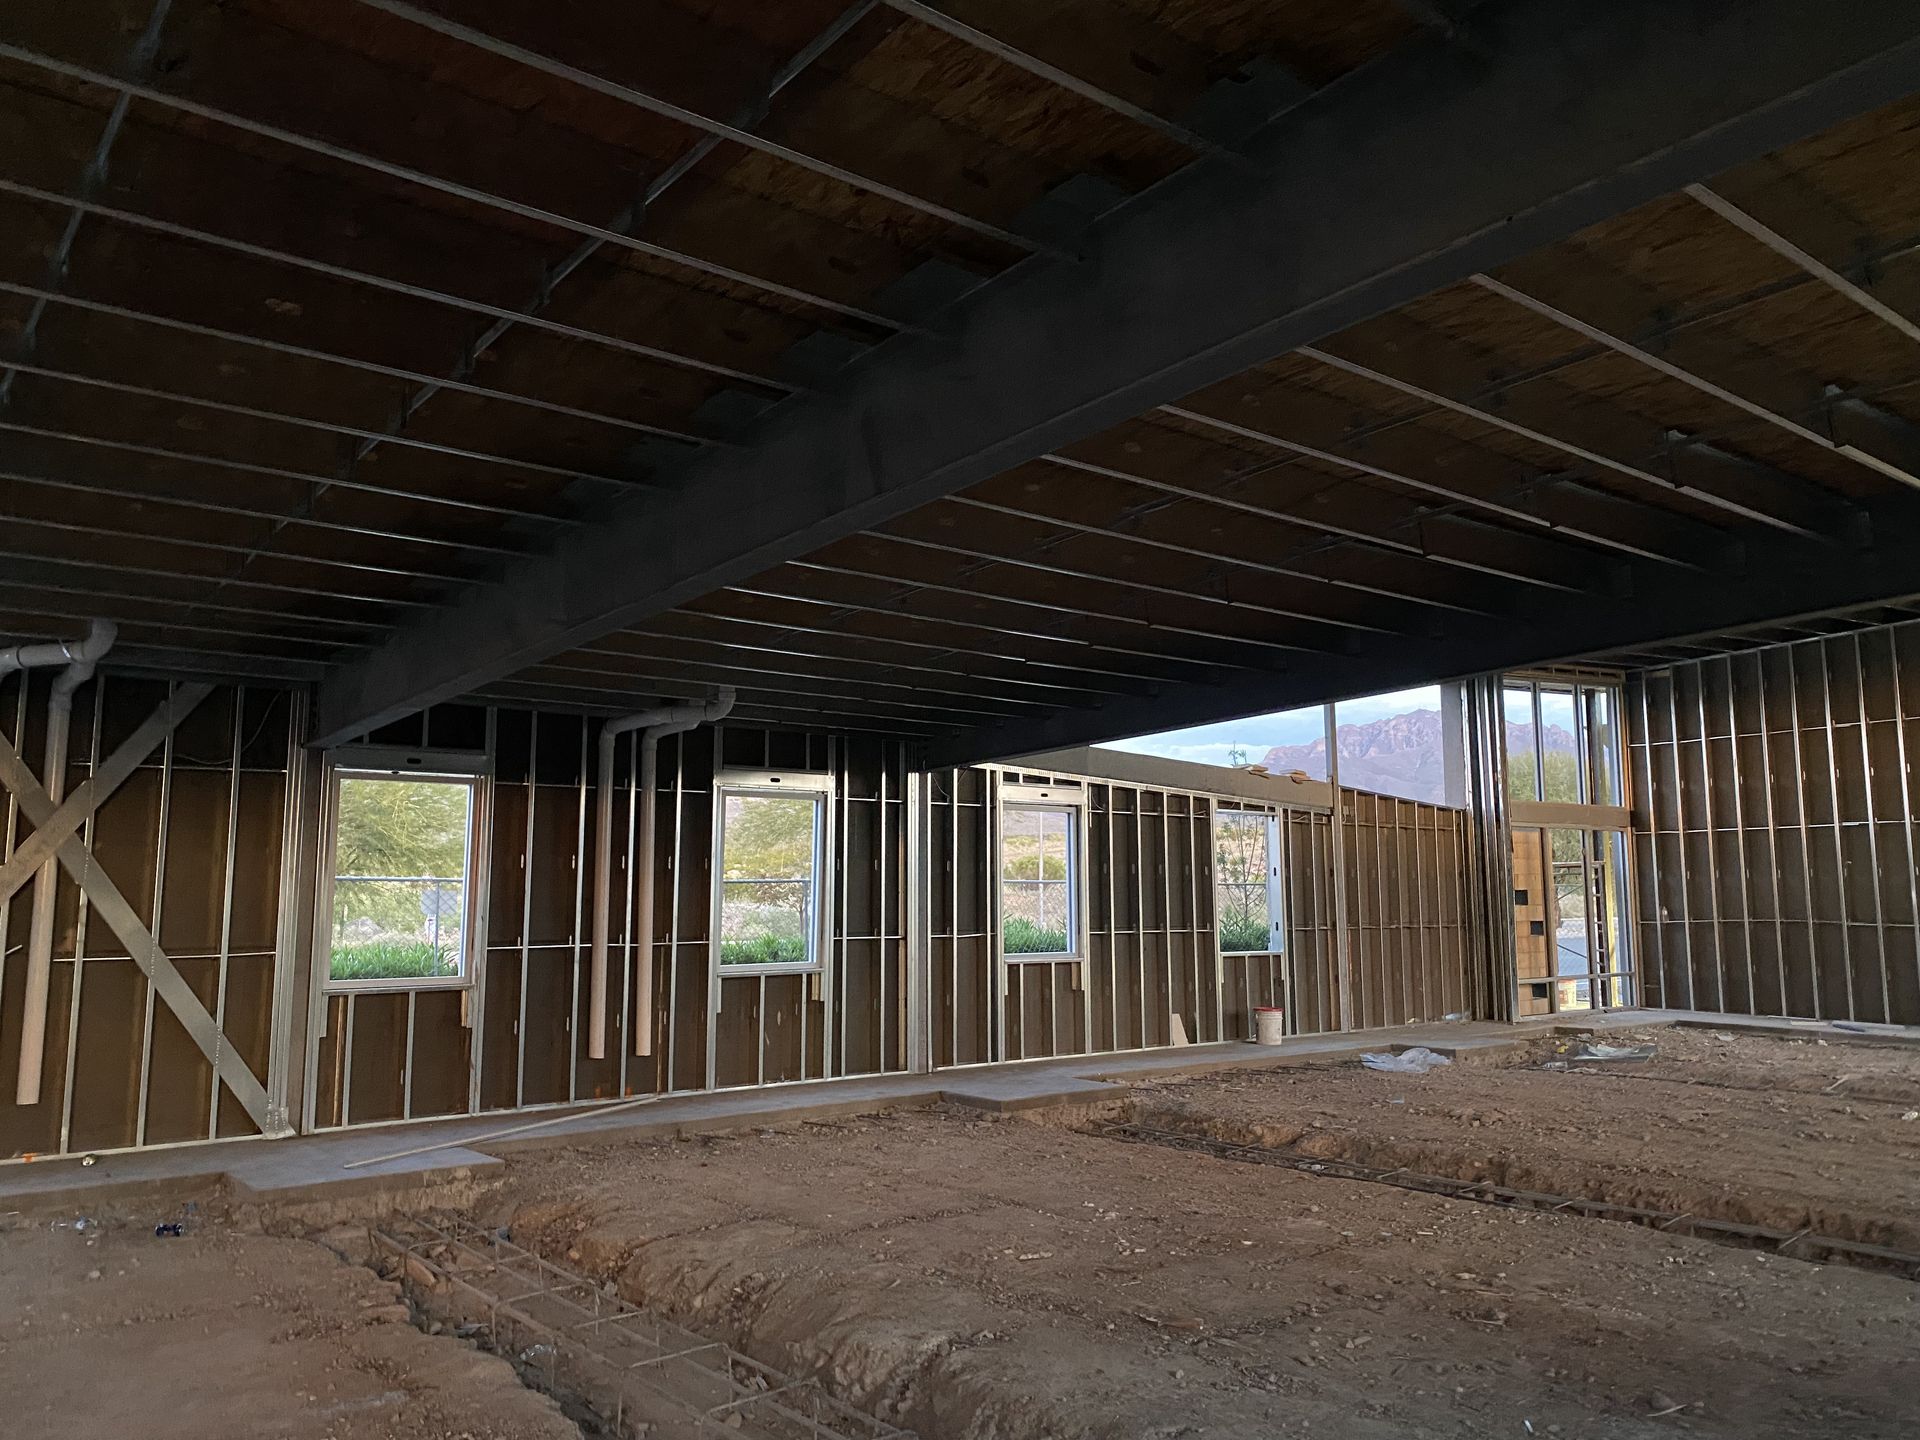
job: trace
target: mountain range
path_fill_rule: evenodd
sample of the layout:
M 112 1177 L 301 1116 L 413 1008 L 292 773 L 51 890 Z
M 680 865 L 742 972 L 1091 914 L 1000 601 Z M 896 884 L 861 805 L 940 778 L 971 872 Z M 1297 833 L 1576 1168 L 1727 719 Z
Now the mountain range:
M 1362 724 L 1340 725 L 1336 732 L 1341 782 L 1347 786 L 1442 804 L 1445 797 L 1443 729 L 1439 710 L 1421 709 Z M 1270 747 L 1262 762 L 1270 772 L 1301 770 L 1318 777 L 1327 773 L 1326 740 L 1318 739 L 1306 744 Z M 1574 752 L 1574 735 L 1559 725 L 1546 725 L 1543 734 L 1545 750 Z M 1509 753 L 1523 753 L 1532 747 L 1532 725 L 1507 723 L 1506 737 Z

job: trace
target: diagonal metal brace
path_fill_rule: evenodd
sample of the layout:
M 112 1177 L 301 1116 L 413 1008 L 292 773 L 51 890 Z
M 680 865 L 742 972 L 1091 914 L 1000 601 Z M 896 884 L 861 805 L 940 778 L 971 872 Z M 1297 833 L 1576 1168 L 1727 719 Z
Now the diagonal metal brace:
M 79 830 L 85 821 L 133 772 L 157 746 L 205 699 L 212 687 L 205 684 L 187 684 L 178 687 L 99 767 L 83 784 L 71 791 L 45 824 L 39 824 L 0 868 L 0 905 L 4 905 L 54 854 L 58 845 Z
M 57 842 L 56 854 L 100 918 L 114 931 L 151 985 L 263 1134 L 268 1132 L 268 1107 L 265 1089 L 224 1036 L 211 1015 L 111 878 L 101 869 L 84 843 L 71 831 Z M 15 794 L 22 811 L 39 831 L 48 830 L 59 811 L 12 746 L 0 736 L 0 783 Z M 206 694 L 207 686 L 183 686 L 109 761 L 123 763 L 124 752 L 153 731 L 143 756 L 188 710 Z M 85 793 L 99 797 L 101 789 L 83 789 Z

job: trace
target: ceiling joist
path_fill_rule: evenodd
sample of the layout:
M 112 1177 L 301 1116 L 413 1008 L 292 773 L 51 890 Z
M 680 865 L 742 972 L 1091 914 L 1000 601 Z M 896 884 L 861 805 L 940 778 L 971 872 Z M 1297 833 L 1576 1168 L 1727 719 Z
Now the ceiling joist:
M 1611 213 L 1693 182 L 1913 90 L 1920 79 L 1920 19 L 1861 2 L 1814 15 L 1797 3 L 1625 3 L 1599 9 L 1562 0 L 1477 10 L 1473 57 L 1450 50 L 1444 37 L 1413 41 L 1250 140 L 1255 176 L 1236 158 L 1209 156 L 1092 229 L 1081 262 L 1033 260 L 950 311 L 945 334 L 894 339 L 835 394 L 784 407 L 741 454 L 697 456 L 678 467 L 672 494 L 613 506 L 603 523 L 416 622 L 327 679 L 317 701 L 319 739 L 340 739 L 427 702 L 457 694 L 960 489 L 1152 405 L 1165 403 L 1441 285 L 1487 270 Z M 1316 196 L 1313 227 L 1295 224 L 1300 195 Z M 1504 163 L 1490 168 L 1468 158 L 1498 152 Z M 1610 83 L 1594 88 L 1586 77 L 1603 67 Z

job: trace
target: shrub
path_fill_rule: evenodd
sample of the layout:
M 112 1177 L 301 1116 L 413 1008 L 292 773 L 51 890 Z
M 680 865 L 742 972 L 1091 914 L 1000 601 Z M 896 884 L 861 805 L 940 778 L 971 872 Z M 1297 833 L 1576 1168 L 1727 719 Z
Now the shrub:
M 1003 951 L 1008 954 L 1041 954 L 1066 952 L 1067 936 L 1064 929 L 1044 928 L 1019 917 L 1007 917 L 1003 922 Z
M 330 975 L 335 980 L 446 977 L 458 974 L 458 961 L 453 952 L 422 941 L 389 940 L 335 944 L 331 952 Z
M 721 965 L 803 964 L 807 958 L 805 938 L 798 936 L 759 935 L 750 939 L 723 939 L 721 943 Z
M 1219 942 L 1222 953 L 1245 952 L 1265 953 L 1271 945 L 1269 928 L 1265 921 L 1255 916 L 1241 915 L 1221 918 L 1219 925 Z

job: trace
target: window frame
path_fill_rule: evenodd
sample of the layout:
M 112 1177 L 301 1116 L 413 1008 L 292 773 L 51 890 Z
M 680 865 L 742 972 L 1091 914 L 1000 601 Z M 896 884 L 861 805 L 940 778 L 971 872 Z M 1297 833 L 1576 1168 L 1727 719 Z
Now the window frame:
M 1225 808 L 1216 804 L 1213 809 L 1214 844 L 1213 848 L 1214 936 L 1220 957 L 1267 956 L 1284 959 L 1288 953 L 1288 917 L 1285 902 L 1285 880 L 1281 872 L 1283 863 L 1281 815 L 1277 812 L 1239 808 Z M 1253 950 L 1230 950 L 1220 944 L 1219 887 L 1221 882 L 1218 870 L 1218 828 L 1232 816 L 1237 823 L 1244 818 L 1264 821 L 1266 853 L 1266 892 L 1269 948 Z
M 1541 804 L 1586 805 L 1593 803 L 1590 798 L 1589 754 L 1585 731 L 1586 710 L 1582 702 L 1585 686 L 1573 682 L 1549 680 L 1535 680 L 1531 682 L 1534 720 L 1534 742 L 1536 781 L 1536 798 Z M 1573 741 L 1575 793 L 1571 799 L 1554 799 L 1548 796 L 1547 755 L 1548 704 L 1550 700 L 1557 705 L 1564 701 L 1567 722 Z
M 995 827 L 992 879 L 994 946 L 1005 964 L 1041 964 L 1084 963 L 1087 958 L 1087 911 L 1086 898 L 1087 798 L 1082 788 L 1070 786 L 1001 783 Z M 1005 942 L 1005 816 L 1010 811 L 1065 812 L 1069 815 L 1066 890 L 1068 901 L 1067 948 L 1058 952 L 1008 952 Z
M 1543 788 L 1540 758 L 1538 699 L 1537 688 L 1531 680 L 1512 676 L 1503 676 L 1500 680 L 1501 742 L 1507 792 L 1505 798 L 1507 805 L 1541 803 Z M 1531 793 L 1524 796 L 1516 792 L 1513 784 L 1514 768 L 1514 755 L 1507 743 L 1507 725 L 1514 723 L 1509 710 L 1509 701 L 1516 698 L 1524 699 L 1526 718 L 1523 722 L 1532 738 L 1529 758 L 1532 778 Z
M 1548 974 L 1515 979 L 1516 1010 L 1527 1015 L 1585 1014 L 1635 1005 L 1641 981 L 1634 923 L 1634 868 L 1628 736 L 1623 681 L 1603 672 L 1546 670 L 1503 673 L 1499 681 L 1504 696 L 1526 694 L 1530 706 L 1536 798 L 1545 794 L 1545 736 L 1543 696 L 1567 696 L 1571 701 L 1577 801 L 1514 798 L 1509 779 L 1508 824 L 1513 844 L 1538 848 L 1545 899 Z M 1576 869 L 1586 934 L 1586 972 L 1561 974 L 1561 876 Z M 1576 832 L 1580 838 L 1579 861 L 1554 859 L 1555 832 Z M 1511 777 L 1514 753 L 1502 749 L 1503 766 Z M 1525 1009 L 1530 999 L 1546 1001 L 1545 1010 Z M 1581 984 L 1588 990 L 1584 1004 L 1576 998 Z M 1593 701 L 1604 694 L 1603 708 Z
M 1465 714 L 1465 685 L 1460 681 L 1440 680 L 1407 686 L 1401 690 L 1347 696 L 1327 703 L 1327 739 L 1330 762 L 1330 783 L 1338 805 L 1338 791 L 1343 788 L 1442 809 L 1461 810 L 1468 808 Z M 1439 798 L 1427 798 L 1355 782 L 1341 770 L 1339 752 L 1342 707 L 1379 700 L 1384 695 L 1433 689 L 1440 719 L 1439 752 L 1442 772 Z
M 1580 826 L 1610 830 L 1630 830 L 1630 778 L 1624 744 L 1624 688 L 1620 682 L 1609 678 L 1514 671 L 1500 676 L 1503 722 L 1500 733 L 1502 768 L 1506 778 L 1506 803 L 1511 825 Z M 1546 801 L 1543 693 L 1569 697 L 1572 711 L 1577 801 Z M 1505 746 L 1506 697 L 1526 695 L 1532 731 L 1533 799 L 1513 794 L 1514 753 Z M 1612 744 L 1610 751 L 1592 731 L 1592 693 L 1605 691 Z M 1616 797 L 1611 801 L 1595 799 L 1596 781 L 1604 767 L 1607 787 Z
M 831 949 L 834 919 L 835 777 L 823 772 L 755 770 L 725 770 L 715 774 L 709 875 L 710 903 L 708 949 L 710 971 L 718 978 L 824 974 Z M 807 933 L 808 955 L 804 961 L 727 964 L 722 961 L 722 918 L 725 894 L 724 861 L 726 801 L 729 796 L 784 798 L 804 795 L 815 805 L 812 869 L 813 917 Z
M 487 920 L 484 890 L 487 880 L 483 835 L 487 827 L 489 758 L 485 753 L 461 751 L 413 751 L 383 747 L 357 747 L 329 752 L 325 768 L 325 813 L 314 918 L 313 964 L 323 994 L 383 993 L 411 991 L 468 990 L 477 986 L 484 938 L 480 933 Z M 337 847 L 342 783 L 351 780 L 461 785 L 469 791 L 462 886 L 463 896 L 459 974 L 449 976 L 336 979 L 331 972 L 333 911 L 337 876 Z

